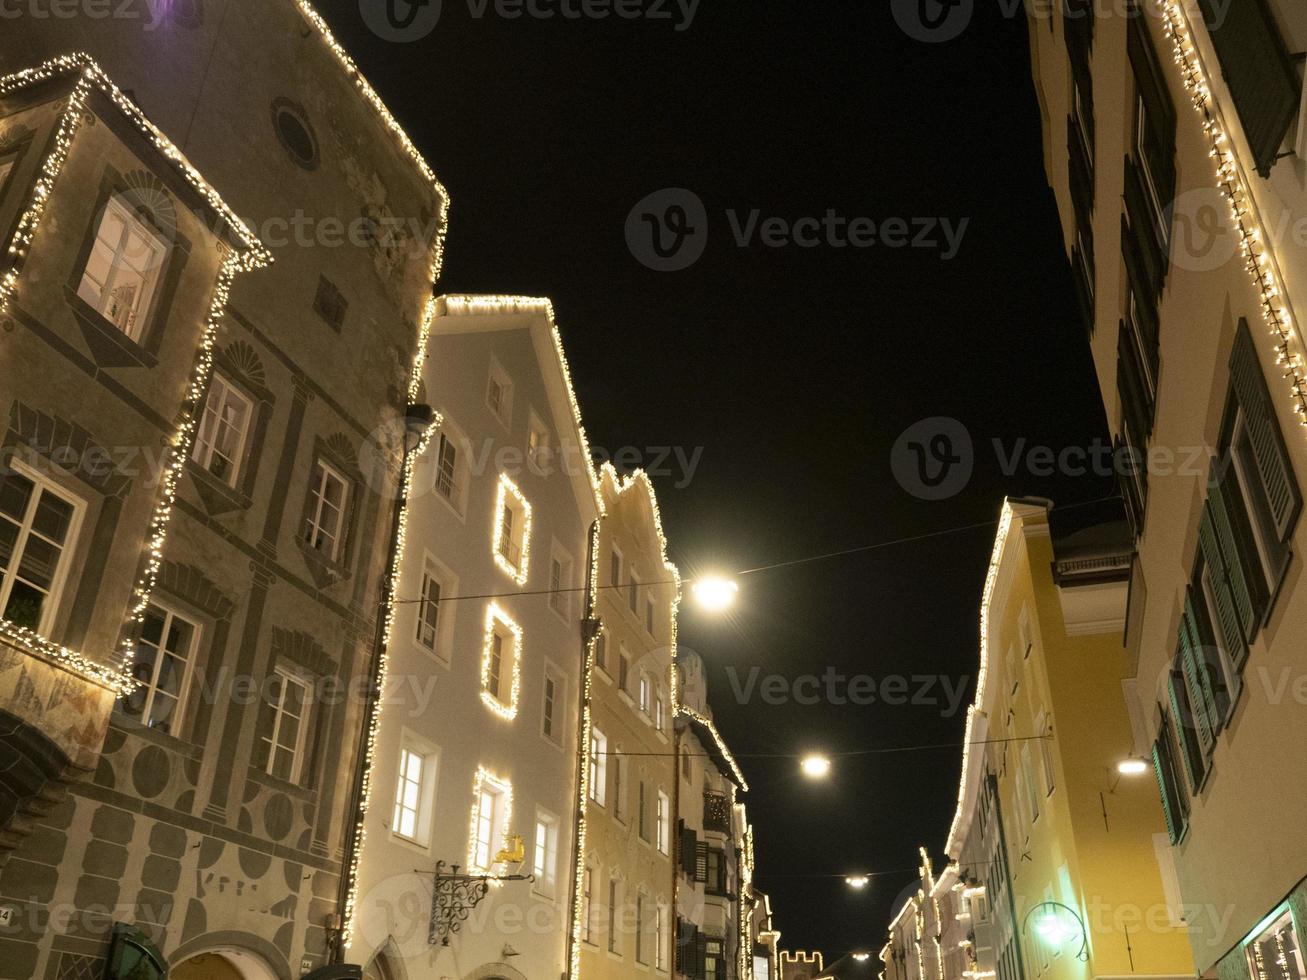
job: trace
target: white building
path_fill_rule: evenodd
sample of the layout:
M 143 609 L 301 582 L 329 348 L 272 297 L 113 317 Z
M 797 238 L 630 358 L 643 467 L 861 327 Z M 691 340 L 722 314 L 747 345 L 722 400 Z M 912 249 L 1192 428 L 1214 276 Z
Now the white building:
M 437 300 L 424 377 L 424 397 L 441 417 L 416 470 L 384 699 L 375 749 L 358 903 L 347 962 L 369 964 L 369 976 L 554 978 L 566 971 L 576 799 L 579 685 L 590 540 L 599 512 L 597 488 L 548 301 L 513 297 L 448 296 Z M 479 902 L 475 880 L 437 878 L 441 872 L 533 879 L 492 882 Z

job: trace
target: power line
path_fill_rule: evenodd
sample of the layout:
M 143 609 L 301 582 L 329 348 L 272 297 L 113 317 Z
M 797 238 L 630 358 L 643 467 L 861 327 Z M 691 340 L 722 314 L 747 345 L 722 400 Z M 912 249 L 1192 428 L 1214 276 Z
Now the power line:
M 821 754 L 831 759 L 872 755 L 959 748 L 970 745 L 994 744 L 1051 739 L 1052 732 L 1037 735 L 936 743 L 851 750 Z M 731 752 L 732 756 L 738 760 L 751 758 L 764 759 L 801 759 L 811 753 L 803 752 Z M 642 757 L 675 757 L 677 752 L 635 752 L 623 750 L 606 750 L 595 755 Z M 714 758 L 706 753 L 681 752 L 680 755 L 702 758 Z

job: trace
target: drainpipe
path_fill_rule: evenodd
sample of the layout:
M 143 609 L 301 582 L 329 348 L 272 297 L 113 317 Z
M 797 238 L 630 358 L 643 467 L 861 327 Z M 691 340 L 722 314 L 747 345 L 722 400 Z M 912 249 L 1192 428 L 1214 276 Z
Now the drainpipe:
M 586 763 L 587 735 L 583 724 L 589 698 L 590 664 L 589 656 L 591 642 L 597 634 L 600 624 L 595 614 L 597 594 L 594 578 L 594 565 L 599 533 L 599 522 L 596 518 L 590 526 L 586 566 L 586 613 L 581 622 L 581 658 L 580 681 L 578 685 L 578 738 L 575 775 L 577 789 L 574 802 L 573 826 L 578 831 L 574 840 L 569 889 L 568 918 L 566 926 L 565 962 L 564 977 L 569 977 L 576 943 L 574 927 L 579 899 L 577 883 L 583 857 L 579 830 L 586 805 L 585 794 L 581 791 Z
M 408 502 L 407 496 L 401 496 L 393 509 L 386 551 L 388 562 L 381 585 L 381 599 L 365 696 L 362 722 L 356 747 L 355 764 L 347 814 L 357 819 L 362 799 L 369 734 L 375 714 L 379 710 L 381 665 L 385 649 L 386 609 L 392 598 L 391 572 L 398 571 L 396 564 L 401 519 Z M 352 826 L 345 826 L 345 847 L 337 898 L 337 911 L 329 947 L 329 963 L 342 964 L 344 955 L 343 940 L 344 917 L 350 889 L 350 870 L 356 858 L 356 835 Z M 402 493 L 410 456 L 422 442 L 422 437 L 431 426 L 435 414 L 430 405 L 409 403 L 405 408 L 403 442 L 399 487 Z

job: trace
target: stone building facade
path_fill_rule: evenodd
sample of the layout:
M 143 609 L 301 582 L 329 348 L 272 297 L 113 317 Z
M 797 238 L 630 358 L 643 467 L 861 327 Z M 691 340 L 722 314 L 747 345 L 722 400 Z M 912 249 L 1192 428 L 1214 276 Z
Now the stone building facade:
M 290 0 L 168 4 L 150 31 L 129 19 L 26 20 L 0 37 L 0 68 L 9 73 L 81 49 L 103 67 L 78 107 L 78 131 L 23 262 L 2 318 L 12 355 L 0 373 L 8 430 L 5 478 L 13 502 L 27 493 L 35 511 L 12 521 L 27 536 L 37 517 L 55 530 L 44 551 L 75 541 L 75 554 L 55 562 L 53 603 L 7 607 L 5 631 L 30 623 L 38 639 L 10 650 L 4 692 L 8 713 L 48 736 L 14 748 L 45 771 L 11 792 L 0 900 L 10 923 L 0 937 L 0 976 L 57 978 L 99 975 L 115 942 L 168 962 L 172 976 L 292 977 L 325 963 L 333 953 L 353 825 L 354 779 L 371 665 L 377 656 L 410 383 L 443 242 L 445 195 L 430 170 L 310 6 Z M 70 94 L 55 78 L 0 93 L 0 227 L 37 195 L 37 159 L 62 141 L 48 136 Z M 113 685 L 120 632 L 134 655 L 135 692 L 115 703 Z M 222 263 L 231 255 L 262 256 L 265 237 L 275 262 L 235 276 L 226 305 Z M 44 641 L 80 650 L 90 669 L 51 673 L 61 654 Z M 177 449 L 176 486 L 164 479 L 165 445 Z M 37 475 L 29 462 L 55 450 L 63 462 Z M 85 465 L 104 449 L 113 465 Z

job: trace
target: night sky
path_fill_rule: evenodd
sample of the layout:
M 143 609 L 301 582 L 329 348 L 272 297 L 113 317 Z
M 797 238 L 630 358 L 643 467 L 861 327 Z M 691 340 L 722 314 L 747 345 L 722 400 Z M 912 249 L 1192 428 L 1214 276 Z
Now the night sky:
M 703 2 L 686 31 L 672 21 L 477 19 L 463 0 L 446 0 L 438 26 L 414 44 L 383 43 L 365 25 L 357 3 L 322 4 L 323 12 L 449 188 L 452 204 L 442 291 L 533 293 L 553 297 L 591 442 L 608 453 L 635 446 L 650 465 L 667 445 L 701 456 L 691 479 L 671 460 L 654 477 L 674 558 L 688 577 L 709 569 L 736 570 L 994 520 L 1003 494 L 1049 496 L 1062 505 L 1112 493 L 1109 480 L 1005 471 L 993 446 L 1091 446 L 1107 434 L 1040 155 L 1039 112 L 1030 78 L 1025 18 L 1017 4 L 978 0 L 972 23 L 956 40 L 928 45 L 905 35 L 884 3 Z M 993 524 L 860 554 L 743 577 L 741 603 L 725 621 L 686 609 L 680 639 L 707 661 L 715 715 L 753 785 L 747 803 L 757 830 L 760 884 L 771 893 L 784 948 L 821 948 L 829 958 L 882 944 L 891 904 L 912 877 L 918 844 L 928 845 L 938 863 L 956 797 L 960 748 L 838 758 L 828 784 L 803 781 L 790 754 L 817 747 L 832 753 L 959 741 L 965 712 L 939 704 L 820 705 L 737 703 L 729 671 L 743 687 L 753 666 L 791 678 L 827 671 L 884 677 L 931 675 L 967 685 L 976 668 L 978 604 Z M 939 249 L 736 246 L 727 214 L 810 216 L 968 220 L 958 255 L 945 261 Z M 636 201 L 665 187 L 689 188 L 705 203 L 709 233 L 703 258 L 682 272 L 654 272 L 632 257 L 623 229 Z M 922 500 L 903 489 L 891 470 L 892 446 L 911 423 L 938 416 L 960 419 L 974 443 L 974 476 L 946 500 Z M 849 870 L 887 873 L 858 895 L 841 882 Z

